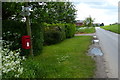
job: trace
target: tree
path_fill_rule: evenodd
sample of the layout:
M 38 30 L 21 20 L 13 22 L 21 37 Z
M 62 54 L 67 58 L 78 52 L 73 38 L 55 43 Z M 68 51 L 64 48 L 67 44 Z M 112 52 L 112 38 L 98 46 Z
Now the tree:
M 85 26 L 90 27 L 94 26 L 93 25 L 93 23 L 95 19 L 91 19 L 93 18 L 90 16 L 88 17 L 84 20 L 84 22 Z
M 100 26 L 104 26 L 104 23 L 101 23 Z
M 42 22 L 49 23 L 73 23 L 75 22 L 76 12 L 75 6 L 70 2 L 31 2 L 33 3 L 28 3 L 30 7 L 31 7 L 33 11 L 31 13 L 30 18 L 31 23 L 44 23 Z M 3 4 L 3 8 L 2 10 L 4 14 L 3 13 L 3 17 L 4 21 L 6 19 L 10 19 L 14 20 L 21 21 L 23 17 L 20 14 L 22 7 L 23 6 L 25 5 L 25 2 L 21 3 L 20 2 L 18 3 L 13 2 L 7 3 L 9 2 L 4 2 Z
M 37 22 L 35 21 L 42 23 L 40 22 L 53 23 L 74 23 L 75 21 L 75 16 L 76 14 L 75 13 L 76 11 L 73 4 L 69 2 L 48 2 L 44 3 L 46 2 L 43 3 L 42 1 L 41 6 L 40 3 L 29 3 L 33 6 L 33 10 L 34 10 L 31 16 L 32 22 Z M 42 3 L 44 4 L 43 6 Z
M 21 11 L 21 6 L 24 4 L 22 3 L 9 2 L 3 2 L 2 5 L 2 11 L 3 15 L 2 13 L 2 19 L 5 20 L 12 19 L 13 20 L 17 19 L 16 20 L 20 18 L 20 15 L 19 15 Z

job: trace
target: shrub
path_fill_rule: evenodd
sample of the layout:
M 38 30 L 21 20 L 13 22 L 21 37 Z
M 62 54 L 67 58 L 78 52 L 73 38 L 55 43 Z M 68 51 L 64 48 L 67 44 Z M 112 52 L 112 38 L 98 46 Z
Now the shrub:
M 9 49 L 11 50 L 15 50 L 21 48 L 21 37 L 22 35 L 26 35 L 26 30 L 25 32 L 26 29 L 25 24 L 20 22 L 9 20 L 3 20 L 2 23 L 2 27 L 3 25 L 2 30 L 2 39 L 4 40 L 3 45 L 4 48 L 6 44 L 9 44 Z
M 61 24 L 45 24 L 45 27 L 44 32 L 45 30 L 44 35 L 44 44 L 48 45 L 58 43 L 65 39 L 65 29 L 63 25 Z
M 76 26 L 73 24 L 65 24 L 65 30 L 66 38 L 70 38 L 74 36 L 76 30 Z

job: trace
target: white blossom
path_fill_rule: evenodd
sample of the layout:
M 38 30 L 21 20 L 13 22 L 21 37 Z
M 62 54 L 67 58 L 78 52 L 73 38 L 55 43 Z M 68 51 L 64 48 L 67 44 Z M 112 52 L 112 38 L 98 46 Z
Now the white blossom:
M 11 51 L 9 52 L 9 49 L 4 49 L 3 51 L 1 47 L 0 50 L 1 55 L 2 53 L 2 67 L 0 67 L 2 70 L 3 75 L 5 72 L 6 74 L 11 71 L 11 72 L 15 73 L 14 77 L 18 77 L 17 78 L 22 74 L 24 69 L 21 65 L 22 61 L 26 59 L 25 58 L 23 55 L 22 59 L 19 55 L 20 53 L 19 54 L 20 50 L 20 49 L 17 50 L 17 54 L 16 51 Z M 6 54 L 8 52 L 10 53 L 8 55 Z M 19 52 L 18 53 L 18 51 L 19 51 Z M 7 55 L 7 56 L 6 57 L 6 55 Z

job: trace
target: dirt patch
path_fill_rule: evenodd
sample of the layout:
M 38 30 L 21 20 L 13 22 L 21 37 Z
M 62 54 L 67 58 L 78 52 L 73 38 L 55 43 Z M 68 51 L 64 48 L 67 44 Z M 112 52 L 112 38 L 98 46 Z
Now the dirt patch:
M 105 55 L 100 56 L 98 55 L 94 55 L 90 53 L 90 50 L 93 48 L 99 48 L 101 51 L 100 45 L 99 47 L 99 43 L 93 43 L 90 47 L 90 49 L 88 51 L 88 55 L 91 56 L 92 56 L 92 57 L 95 61 L 96 62 L 96 66 L 94 78 L 108 78 L 106 70 L 104 58 L 102 57 Z
M 105 65 L 104 64 L 104 60 L 102 56 L 95 56 L 94 59 L 96 62 L 96 69 L 94 78 L 108 78 L 106 71 Z
M 75 34 L 75 36 L 94 36 L 95 34 L 96 33 L 93 33 L 89 34 Z

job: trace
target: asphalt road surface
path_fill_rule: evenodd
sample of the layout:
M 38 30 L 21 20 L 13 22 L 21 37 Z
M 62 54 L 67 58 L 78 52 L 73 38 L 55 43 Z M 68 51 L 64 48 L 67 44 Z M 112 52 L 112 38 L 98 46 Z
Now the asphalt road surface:
M 117 34 L 112 32 L 108 31 L 105 30 L 100 28 L 101 27 L 96 27 L 96 35 L 97 37 L 100 41 L 100 43 L 99 43 L 102 50 L 104 54 L 105 63 L 107 71 L 106 69 L 107 74 L 108 72 L 108 77 L 111 78 L 118 78 L 118 36 L 120 36 L 120 35 Z

